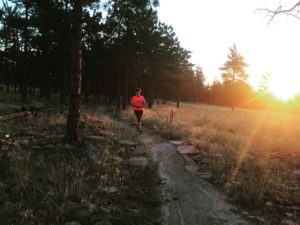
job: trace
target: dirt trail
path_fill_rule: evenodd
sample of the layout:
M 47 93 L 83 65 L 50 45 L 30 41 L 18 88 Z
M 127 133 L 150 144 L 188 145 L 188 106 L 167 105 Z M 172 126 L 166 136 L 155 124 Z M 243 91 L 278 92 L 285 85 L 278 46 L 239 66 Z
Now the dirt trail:
M 213 186 L 196 176 L 196 166 L 193 161 L 185 159 L 176 152 L 176 148 L 172 145 L 168 143 L 158 143 L 153 145 L 152 150 L 159 161 L 159 173 L 164 182 L 162 189 L 163 195 L 166 199 L 162 207 L 164 224 L 169 225 L 211 225 L 228 224 L 232 225 L 237 224 L 247 224 L 247 222 L 241 219 L 242 218 L 229 210 L 233 207 L 222 199 L 216 190 Z
M 162 224 L 167 225 L 219 225 L 227 224 L 225 225 L 250 224 L 242 219 L 241 216 L 231 211 L 232 206 L 224 201 L 215 188 L 209 183 L 201 179 L 196 172 L 197 168 L 197 164 L 187 157 L 184 157 L 177 152 L 175 146 L 162 139 L 148 130 L 143 129 L 145 131 L 141 136 L 142 141 L 151 145 L 152 149 L 153 158 L 159 162 L 159 174 L 162 180 L 161 190 L 162 192 Z M 134 129 L 133 126 L 118 122 L 118 126 L 122 125 L 130 129 Z

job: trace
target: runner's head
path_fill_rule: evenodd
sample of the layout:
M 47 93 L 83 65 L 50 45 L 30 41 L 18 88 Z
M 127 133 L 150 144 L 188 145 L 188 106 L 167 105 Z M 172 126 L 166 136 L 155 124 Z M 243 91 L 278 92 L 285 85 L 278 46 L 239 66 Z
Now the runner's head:
M 141 92 L 141 88 L 136 88 L 135 92 L 136 90 L 136 95 L 139 96 Z

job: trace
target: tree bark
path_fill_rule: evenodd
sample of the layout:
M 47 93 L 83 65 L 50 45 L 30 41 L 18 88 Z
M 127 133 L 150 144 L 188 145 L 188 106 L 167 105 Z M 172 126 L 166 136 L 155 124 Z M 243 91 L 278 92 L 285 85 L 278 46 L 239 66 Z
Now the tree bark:
M 22 98 L 23 101 L 25 102 L 27 99 L 28 90 L 27 89 L 28 69 L 28 51 L 29 37 L 28 24 L 29 14 L 29 10 L 28 1 L 25 1 L 25 17 L 24 36 L 24 54 L 22 66 L 23 71 L 21 72 L 20 87 L 20 91 Z
M 121 76 L 120 72 L 121 73 L 120 69 L 118 69 L 118 73 L 117 88 L 117 109 L 119 113 L 121 110 Z
M 61 83 L 60 92 L 60 104 L 64 104 L 66 103 L 67 87 L 67 67 L 66 56 L 62 56 L 64 57 L 63 62 L 64 60 L 63 65 L 63 67 Z
M 153 100 L 154 102 L 153 97 L 153 93 L 152 78 L 152 73 L 150 70 L 149 83 L 149 95 L 148 104 L 148 108 L 151 109 L 153 105 Z
M 71 83 L 69 103 L 69 109 L 67 119 L 65 141 L 69 144 L 78 144 L 79 140 L 79 133 L 80 111 L 81 84 L 82 76 L 82 62 L 81 41 L 82 43 L 81 36 L 82 10 L 82 0 L 76 0 L 74 6 L 74 12 L 75 12 L 73 37 L 72 67 Z
M 128 93 L 128 89 L 129 75 L 129 71 L 127 67 L 126 72 L 125 82 L 124 85 L 125 85 L 124 88 L 124 93 L 122 103 L 122 110 L 126 110 L 127 106 L 128 98 L 129 94 Z

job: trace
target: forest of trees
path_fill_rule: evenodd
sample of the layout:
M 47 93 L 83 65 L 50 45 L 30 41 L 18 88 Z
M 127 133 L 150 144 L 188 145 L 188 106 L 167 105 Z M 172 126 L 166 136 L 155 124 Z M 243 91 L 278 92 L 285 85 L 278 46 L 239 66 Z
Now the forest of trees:
M 158 1 L 113 0 L 106 3 L 105 8 L 100 6 L 99 1 L 83 1 L 82 32 L 82 92 L 87 101 L 89 96 L 104 97 L 109 101 L 117 103 L 118 107 L 126 107 L 127 101 L 135 87 L 140 86 L 147 97 L 150 108 L 155 98 L 175 100 L 199 100 L 204 87 L 203 83 L 204 79 L 201 69 L 193 69 L 193 65 L 189 62 L 190 52 L 181 46 L 172 27 L 159 21 L 157 15 Z M 0 50 L 1 70 L 0 81 L 5 87 L 6 91 L 18 91 L 25 101 L 29 95 L 38 94 L 42 97 L 49 99 L 52 93 L 59 93 L 61 103 L 65 103 L 70 86 L 70 81 L 72 66 L 72 36 L 75 28 L 73 24 L 76 17 L 73 4 L 71 0 L 46 0 L 42 1 L 34 0 L 8 0 L 3 2 L 0 13 L 1 18 L 0 37 Z
M 59 101 L 63 104 L 67 102 L 71 87 L 72 74 L 75 69 L 82 71 L 82 84 L 78 88 L 82 90 L 83 99 L 87 101 L 92 97 L 116 104 L 119 109 L 125 109 L 129 99 L 136 87 L 141 87 L 150 107 L 156 102 L 163 102 L 167 100 L 178 101 L 201 102 L 234 107 L 268 108 L 266 98 L 270 102 L 275 101 L 263 87 L 259 91 L 254 91 L 247 81 L 248 76 L 246 72 L 247 64 L 235 45 L 229 48 L 229 54 L 227 60 L 220 68 L 223 80 L 216 80 L 212 85 L 205 85 L 205 78 L 201 67 L 194 65 L 190 62 L 191 52 L 182 47 L 172 26 L 159 21 L 157 11 L 159 4 L 158 0 L 111 0 L 107 1 L 87 0 L 82 0 L 82 19 L 80 23 L 80 53 L 82 57 L 79 68 L 74 68 L 72 56 L 74 52 L 74 36 L 77 14 L 73 0 L 3 0 L 0 10 L 0 83 L 2 91 L 11 92 L 19 92 L 24 102 L 31 96 L 38 95 L 43 98 L 50 99 L 53 94 L 59 95 Z M 261 87 L 267 81 L 262 77 Z

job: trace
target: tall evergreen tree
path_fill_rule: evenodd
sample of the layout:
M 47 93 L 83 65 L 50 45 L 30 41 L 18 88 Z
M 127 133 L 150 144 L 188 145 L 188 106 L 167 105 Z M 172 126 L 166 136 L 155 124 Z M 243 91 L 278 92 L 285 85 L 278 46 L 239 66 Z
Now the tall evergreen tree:
M 231 100 L 231 107 L 234 112 L 235 107 L 235 103 L 234 100 L 236 92 L 236 82 L 239 81 L 247 81 L 248 77 L 249 77 L 245 69 L 248 65 L 244 60 L 244 57 L 239 53 L 235 44 L 232 45 L 234 46 L 229 48 L 230 53 L 227 56 L 227 60 L 220 69 L 222 71 L 222 76 L 224 83 L 228 89 L 228 94 Z
M 82 75 L 82 51 L 81 47 L 82 41 L 81 33 L 82 17 L 82 12 L 83 0 L 75 0 L 74 7 L 74 20 L 73 24 L 72 57 L 72 66 L 71 83 L 69 103 L 69 107 L 66 126 L 66 130 L 65 141 L 70 144 L 77 144 L 79 139 L 79 133 L 80 111 L 81 85 Z

